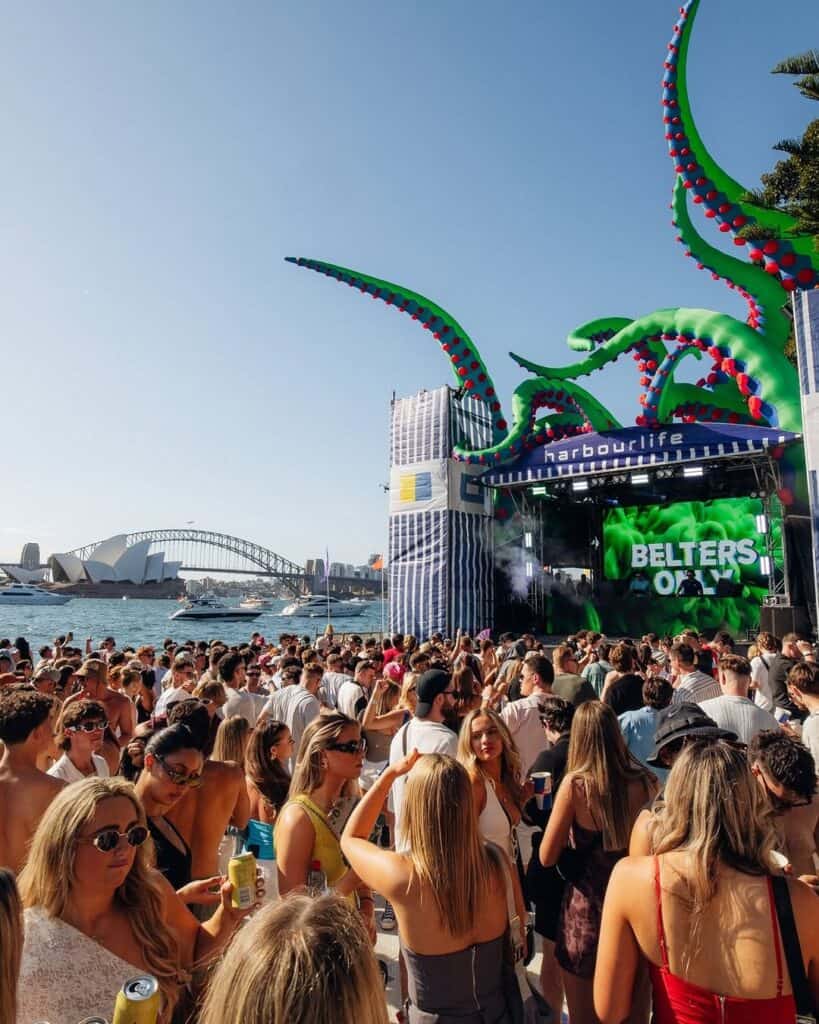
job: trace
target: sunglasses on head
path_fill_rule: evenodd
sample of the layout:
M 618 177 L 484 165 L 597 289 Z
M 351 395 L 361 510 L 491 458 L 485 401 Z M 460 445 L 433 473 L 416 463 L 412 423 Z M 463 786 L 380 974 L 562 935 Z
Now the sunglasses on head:
M 359 740 L 333 744 L 329 745 L 327 749 L 348 754 L 355 754 L 361 752 L 365 752 L 367 748 L 366 740 L 363 737 Z
M 194 773 L 188 774 L 172 767 L 168 765 L 163 757 L 159 755 L 154 755 L 171 781 L 176 785 L 187 786 L 194 788 L 200 788 L 203 782 L 201 773 Z
M 87 721 L 66 727 L 66 731 L 75 732 L 83 731 L 87 733 L 92 733 L 96 731 L 104 731 L 108 726 L 107 720 L 95 720 L 93 721 Z
M 145 826 L 135 825 L 122 834 L 114 827 L 100 831 L 95 836 L 81 839 L 78 841 L 90 843 L 100 851 L 106 853 L 113 852 L 118 847 L 120 840 L 124 838 L 131 847 L 139 847 L 148 839 L 149 831 Z

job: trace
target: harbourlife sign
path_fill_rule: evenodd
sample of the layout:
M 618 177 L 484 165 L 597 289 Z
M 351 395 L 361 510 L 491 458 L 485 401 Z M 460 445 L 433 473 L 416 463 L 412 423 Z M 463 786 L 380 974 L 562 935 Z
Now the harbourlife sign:
M 487 484 L 501 486 L 636 469 L 669 466 L 731 458 L 773 450 L 800 440 L 800 435 L 776 428 L 725 424 L 708 424 L 697 423 L 673 425 L 663 429 L 628 428 L 587 434 L 545 444 L 524 455 L 512 465 L 486 472 L 483 478 Z

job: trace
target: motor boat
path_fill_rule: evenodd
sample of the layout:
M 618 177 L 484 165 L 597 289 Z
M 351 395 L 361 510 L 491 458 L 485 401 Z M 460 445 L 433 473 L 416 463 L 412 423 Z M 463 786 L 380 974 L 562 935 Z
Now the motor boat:
M 168 618 L 172 620 L 182 619 L 189 620 L 209 620 L 213 619 L 228 620 L 252 620 L 258 618 L 262 613 L 262 611 L 239 607 L 232 607 L 214 598 L 204 596 L 190 601 Z
M 351 600 L 345 601 L 333 596 L 321 595 L 309 595 L 298 598 L 279 613 L 281 616 L 313 618 L 342 618 L 358 616 L 363 614 L 367 606 L 365 602 Z
M 71 600 L 71 596 L 57 593 L 34 585 L 12 583 L 7 586 L 0 587 L 0 606 L 7 605 L 62 605 L 67 603 Z
M 240 602 L 239 607 L 245 609 L 264 611 L 271 607 L 271 603 L 269 599 L 262 597 L 252 596 L 246 598 Z

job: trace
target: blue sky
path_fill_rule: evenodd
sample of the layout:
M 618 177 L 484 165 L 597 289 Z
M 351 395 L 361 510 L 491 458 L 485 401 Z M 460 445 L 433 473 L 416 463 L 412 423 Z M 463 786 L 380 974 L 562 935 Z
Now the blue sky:
M 333 560 L 359 561 L 385 544 L 389 398 L 450 381 L 447 364 L 428 334 L 380 304 L 282 261 L 287 254 L 326 259 L 399 282 L 433 298 L 455 315 L 479 346 L 506 404 L 523 374 L 506 356 L 510 349 L 554 365 L 570 358 L 564 338 L 575 325 L 602 315 L 641 315 L 666 306 L 686 305 L 740 312 L 732 296 L 684 259 L 668 220 L 673 169 L 666 153 L 659 102 L 662 61 L 678 7 L 672 0 L 498 5 L 490 2 L 164 4 L 36 2 L 5 8 L 0 83 L 0 177 L 4 443 L 0 559 L 16 557 L 24 539 L 40 540 L 44 553 L 79 546 L 113 533 L 186 524 L 241 535 L 299 561 L 329 548 Z M 782 19 L 762 0 L 703 0 L 691 60 L 692 98 L 702 136 L 729 173 L 750 186 L 773 164 L 772 142 L 801 132 L 815 111 L 786 80 L 767 74 L 776 60 L 819 43 L 814 0 L 793 0 Z M 595 377 L 599 397 L 629 424 L 636 413 L 636 381 L 632 362 Z

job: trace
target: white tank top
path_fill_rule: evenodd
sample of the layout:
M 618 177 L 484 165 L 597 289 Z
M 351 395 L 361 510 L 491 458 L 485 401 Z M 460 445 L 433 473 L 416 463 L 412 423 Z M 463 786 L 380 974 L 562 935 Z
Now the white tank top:
M 501 804 L 491 780 L 485 778 L 486 801 L 478 821 L 479 831 L 482 838 L 493 843 L 501 848 L 514 863 L 515 858 L 512 826 Z

